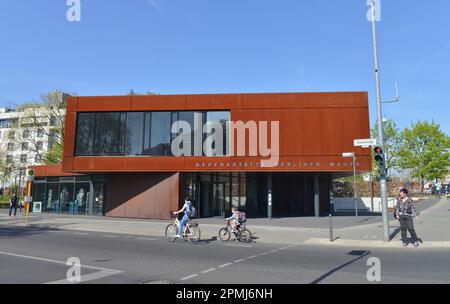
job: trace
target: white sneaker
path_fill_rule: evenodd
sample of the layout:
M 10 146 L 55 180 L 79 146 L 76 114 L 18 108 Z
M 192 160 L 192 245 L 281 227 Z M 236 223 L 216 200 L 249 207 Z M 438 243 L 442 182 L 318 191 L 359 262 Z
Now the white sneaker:
M 182 237 L 178 234 L 173 237 L 177 238 L 181 238 Z

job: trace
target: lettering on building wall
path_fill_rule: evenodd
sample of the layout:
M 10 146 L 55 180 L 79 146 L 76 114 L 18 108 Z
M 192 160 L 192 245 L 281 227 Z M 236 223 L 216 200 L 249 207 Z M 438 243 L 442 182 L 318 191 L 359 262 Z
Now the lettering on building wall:
M 209 121 L 204 125 L 201 114 L 195 112 L 193 127 L 189 122 L 180 120 L 173 123 L 171 129 L 172 134 L 176 135 L 171 144 L 171 150 L 173 155 L 177 157 L 186 156 L 200 156 L 205 155 L 209 157 L 240 156 L 265 157 L 256 165 L 263 168 L 270 167 L 277 167 L 279 160 L 279 121 L 261 121 L 257 122 L 253 121 L 230 121 L 226 124 L 216 121 Z

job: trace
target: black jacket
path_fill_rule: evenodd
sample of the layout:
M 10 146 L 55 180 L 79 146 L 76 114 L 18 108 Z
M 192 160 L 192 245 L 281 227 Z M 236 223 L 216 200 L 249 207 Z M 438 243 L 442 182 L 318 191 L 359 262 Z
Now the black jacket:
M 15 206 L 17 205 L 18 201 L 18 200 L 17 196 L 12 196 L 10 200 L 12 205 Z

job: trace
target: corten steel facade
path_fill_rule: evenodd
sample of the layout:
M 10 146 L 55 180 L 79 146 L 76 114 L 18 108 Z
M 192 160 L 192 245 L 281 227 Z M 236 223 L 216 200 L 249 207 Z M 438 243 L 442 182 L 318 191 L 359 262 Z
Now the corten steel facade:
M 326 211 L 328 207 L 328 197 L 332 172 L 353 172 L 351 161 L 342 157 L 342 153 L 354 151 L 357 156 L 357 171 L 371 171 L 371 150 L 352 146 L 354 139 L 370 138 L 368 96 L 366 92 L 343 92 L 339 93 L 294 93 L 238 94 L 172 95 L 146 95 L 87 97 L 70 97 L 68 100 L 63 155 L 62 171 L 68 174 L 102 175 L 106 179 L 104 212 L 107 216 L 163 219 L 168 217 L 168 211 L 179 208 L 186 191 L 194 191 L 199 205 L 212 198 L 222 204 L 221 208 L 228 212 L 231 205 L 253 202 L 253 213 L 265 213 L 268 187 L 273 191 L 273 205 L 275 213 L 285 214 L 294 209 L 298 214 L 312 214 L 319 211 Z M 77 155 L 77 125 L 77 117 L 90 117 L 82 113 L 132 113 L 151 111 L 229 111 L 230 121 L 279 121 L 280 138 L 279 159 L 276 167 L 260 167 L 261 160 L 268 157 L 254 156 L 227 156 L 217 157 L 195 156 L 151 156 L 147 155 L 133 156 L 83 156 Z M 210 210 L 212 206 L 200 205 L 201 216 L 222 215 Z M 320 198 L 319 210 L 314 205 L 314 195 Z M 214 193 L 228 193 L 218 198 Z M 207 186 L 209 190 L 198 190 Z M 249 142 L 246 135 L 246 147 Z

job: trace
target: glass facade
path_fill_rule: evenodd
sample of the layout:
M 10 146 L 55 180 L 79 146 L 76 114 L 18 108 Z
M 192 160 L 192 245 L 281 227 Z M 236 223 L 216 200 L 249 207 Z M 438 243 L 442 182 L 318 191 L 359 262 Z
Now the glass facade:
M 104 215 L 104 187 L 105 182 L 104 178 L 99 177 L 93 178 L 86 176 L 80 176 L 78 177 L 60 177 L 36 178 L 33 184 L 33 202 L 41 202 L 43 207 L 41 211 L 47 212 L 73 214 Z
M 247 200 L 251 199 L 256 202 L 256 193 L 246 191 L 250 184 L 254 184 L 252 181 L 253 178 L 248 176 L 248 173 L 242 172 L 222 172 L 220 173 L 189 173 L 183 174 L 183 185 L 184 195 L 191 197 L 198 211 L 198 217 L 211 217 L 215 216 L 224 217 L 231 215 L 231 207 L 236 207 L 243 211 L 247 212 L 254 215 L 258 213 L 256 209 L 247 205 Z
M 223 143 L 219 150 L 218 155 L 226 155 L 228 151 L 228 146 L 227 124 L 230 119 L 230 111 L 174 111 L 170 112 L 94 112 L 78 113 L 77 120 L 75 151 L 75 156 L 172 156 L 171 147 L 172 142 L 178 134 L 171 133 L 172 125 L 178 121 L 187 121 L 191 127 L 190 133 L 191 140 L 190 155 L 199 155 L 194 152 L 205 155 L 203 151 L 194 151 L 194 134 L 195 128 L 199 129 L 212 122 L 219 122 L 223 130 L 222 139 Z M 206 133 L 199 130 L 201 137 L 200 149 L 203 150 L 203 143 L 209 134 L 215 133 L 215 129 Z M 201 118 L 200 125 L 193 123 L 196 118 Z M 212 147 L 216 147 L 217 143 L 213 142 Z

